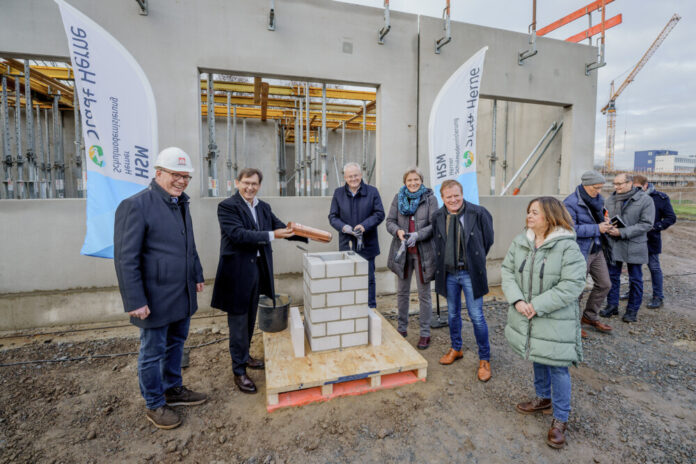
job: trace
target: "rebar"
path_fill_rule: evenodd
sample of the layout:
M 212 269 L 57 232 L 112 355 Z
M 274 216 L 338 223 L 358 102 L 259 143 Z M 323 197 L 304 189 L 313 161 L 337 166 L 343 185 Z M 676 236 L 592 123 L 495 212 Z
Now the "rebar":
M 497 100 L 493 100 L 492 121 L 492 143 L 490 159 L 490 194 L 491 196 L 495 195 L 496 177 L 496 163 L 497 159 L 496 150 L 496 140 L 497 118 Z
M 74 92 L 73 106 L 74 128 L 74 140 L 75 150 L 74 159 L 73 180 L 75 184 L 78 198 L 83 198 L 86 190 L 84 170 L 85 166 L 83 161 L 82 148 L 82 141 L 81 120 L 79 108 L 79 100 L 76 92 Z
M 37 172 L 39 187 L 39 195 L 41 199 L 46 199 L 47 195 L 46 190 L 47 190 L 45 173 L 46 169 L 46 165 L 45 158 L 46 156 L 44 144 L 44 134 L 41 122 L 41 110 L 38 104 L 36 106 L 36 130 L 38 142 L 37 161 L 41 160 L 37 167 Z
M 306 128 L 306 164 L 305 162 L 306 170 L 306 194 L 311 197 L 312 193 L 311 190 L 312 182 L 312 176 L 311 167 L 312 163 L 310 142 L 311 140 L 311 135 L 310 131 L 311 127 L 310 110 L 310 96 L 309 98 L 310 87 L 308 81 L 305 84 L 305 106 L 306 116 L 305 120 Z
M 16 194 L 18 199 L 25 199 L 26 191 L 23 174 L 24 166 L 25 161 L 22 152 L 21 121 L 21 113 L 20 86 L 21 80 L 19 76 L 15 76 L 15 131 L 16 149 L 17 157 L 16 155 L 17 175 L 16 183 L 17 189 Z
M 6 75 L 2 74 L 2 101 L 1 105 L 2 111 L 3 148 L 3 156 L 2 163 L 4 167 L 5 174 L 4 183 L 5 199 L 12 199 L 14 195 L 12 180 L 12 172 L 13 160 L 10 145 L 9 112 L 8 102 L 7 81 Z
M 28 185 L 27 188 L 29 198 L 37 198 L 38 194 L 36 187 L 36 164 L 34 131 L 33 118 L 33 104 L 31 92 L 30 71 L 29 60 L 24 60 L 25 96 L 26 139 L 27 143 L 27 152 L 26 152 Z
M 328 183 L 327 164 L 326 160 L 327 156 L 327 137 L 326 114 L 326 86 L 325 82 L 322 86 L 322 114 L 321 153 L 321 195 L 326 196 L 328 192 Z
M 52 118 L 53 116 L 53 137 L 54 159 L 54 168 L 55 172 L 54 181 L 54 185 L 57 198 L 64 198 L 65 194 L 64 185 L 65 173 L 64 154 L 62 148 L 62 132 L 59 108 L 60 91 L 56 91 L 53 95 Z
M 366 105 L 364 101 L 362 103 L 362 114 L 363 118 L 362 131 L 362 146 L 363 152 L 362 167 L 363 173 L 366 173 L 367 167 L 367 143 L 366 136 L 367 138 L 366 127 Z
M 227 135 L 226 144 L 226 159 L 227 175 L 226 192 L 228 196 L 231 196 L 232 190 L 232 165 L 233 167 L 232 158 L 232 149 L 231 118 L 231 92 L 227 91 L 226 94 L 226 137 Z
M 54 197 L 51 164 L 51 145 L 50 141 L 51 139 L 49 130 L 48 117 L 48 109 L 44 109 L 44 123 L 46 138 L 46 155 L 45 162 L 43 166 L 46 189 L 47 198 L 52 198 Z M 54 152 L 54 160 L 55 158 L 55 150 Z
M 214 90 L 213 73 L 208 72 L 207 75 L 207 114 L 208 136 L 209 141 L 207 158 L 208 166 L 208 196 L 213 197 L 218 196 L 217 179 L 217 152 L 218 148 L 215 142 L 215 125 L 214 102 Z

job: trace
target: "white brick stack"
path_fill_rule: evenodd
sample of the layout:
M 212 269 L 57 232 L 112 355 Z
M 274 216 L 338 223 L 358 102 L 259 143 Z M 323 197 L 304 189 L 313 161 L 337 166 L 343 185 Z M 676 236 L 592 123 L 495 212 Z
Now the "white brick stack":
M 312 351 L 320 351 L 364 345 L 369 343 L 369 327 L 367 299 L 368 275 L 368 262 L 357 254 L 346 252 L 305 253 L 303 260 L 304 273 L 304 321 L 305 331 Z

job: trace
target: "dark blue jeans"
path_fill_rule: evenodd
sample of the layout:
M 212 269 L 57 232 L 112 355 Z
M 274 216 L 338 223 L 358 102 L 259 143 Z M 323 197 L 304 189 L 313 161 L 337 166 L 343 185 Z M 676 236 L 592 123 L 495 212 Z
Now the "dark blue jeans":
M 649 254 L 649 258 L 648 267 L 650 271 L 651 275 L 653 295 L 653 299 L 664 299 L 663 290 L 663 272 L 662 274 L 659 258 L 659 254 Z
M 537 397 L 552 400 L 553 414 L 554 418 L 562 422 L 567 422 L 570 410 L 571 402 L 571 382 L 568 367 L 551 366 L 535 362 L 533 363 L 534 373 L 534 384 Z
M 448 319 L 452 348 L 461 352 L 463 342 L 461 332 L 462 328 L 461 309 L 461 295 L 463 290 L 465 298 L 468 313 L 473 325 L 474 333 L 478 347 L 479 360 L 490 361 L 490 348 L 487 323 L 483 311 L 483 297 L 474 298 L 471 280 L 468 271 L 462 270 L 455 274 L 447 273 L 446 279 L 447 291 Z
M 375 269 L 375 257 L 367 259 L 368 263 L 368 306 L 371 308 L 376 308 L 376 292 Z
M 190 318 L 186 318 L 160 328 L 140 328 L 140 350 L 138 360 L 138 372 L 140 389 L 148 409 L 156 409 L 166 404 L 164 392 L 173 387 L 182 386 L 181 364 L 184 346 L 189 330 Z
M 642 303 L 643 290 L 642 273 L 641 264 L 636 264 L 626 263 L 628 270 L 630 286 L 628 303 L 626 309 L 627 313 L 637 313 Z M 620 278 L 623 265 L 623 262 L 617 261 L 613 264 L 608 265 L 611 282 L 612 284 L 611 289 L 607 297 L 607 303 L 612 306 L 618 306 L 620 293 Z

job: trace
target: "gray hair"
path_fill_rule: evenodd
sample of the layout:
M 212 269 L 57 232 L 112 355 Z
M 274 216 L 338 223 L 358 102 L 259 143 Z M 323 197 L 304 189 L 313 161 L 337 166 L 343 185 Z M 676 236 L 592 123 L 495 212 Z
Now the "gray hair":
M 347 168 L 353 167 L 357 167 L 361 174 L 362 174 L 362 169 L 360 165 L 356 162 L 348 162 L 350 163 L 346 163 L 343 167 L 343 172 L 345 172 Z
M 633 182 L 634 180 L 634 174 L 630 173 L 620 173 L 615 176 L 616 177 L 617 177 L 621 175 L 624 175 L 627 182 Z

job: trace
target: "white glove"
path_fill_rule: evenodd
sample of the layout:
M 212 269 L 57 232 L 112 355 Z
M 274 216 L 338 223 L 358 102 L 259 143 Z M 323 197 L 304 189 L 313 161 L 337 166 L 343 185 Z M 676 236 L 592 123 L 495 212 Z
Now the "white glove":
M 349 225 L 344 225 L 342 229 L 342 232 L 345 234 L 352 234 L 353 232 L 353 228 Z

